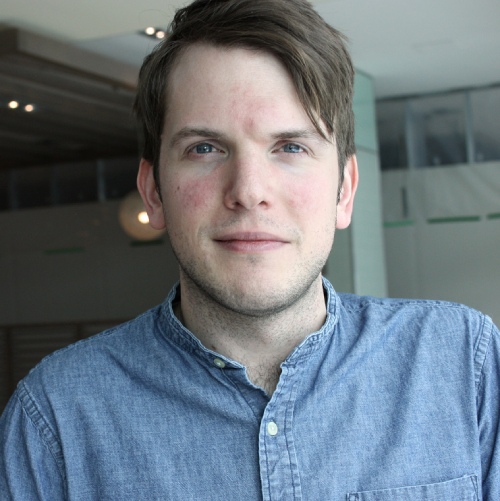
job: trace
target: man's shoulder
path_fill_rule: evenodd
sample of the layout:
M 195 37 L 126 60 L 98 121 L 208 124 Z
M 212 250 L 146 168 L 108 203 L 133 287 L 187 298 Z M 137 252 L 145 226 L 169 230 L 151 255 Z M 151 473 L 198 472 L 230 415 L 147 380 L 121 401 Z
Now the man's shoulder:
M 494 327 L 492 320 L 486 315 L 477 310 L 462 304 L 448 301 L 417 299 L 379 298 L 368 296 L 360 296 L 352 294 L 340 293 L 339 296 L 343 310 L 349 318 L 369 326 L 382 329 L 395 329 L 400 331 L 420 333 L 429 332 L 449 333 L 455 335 L 461 332 L 469 335 L 475 343 L 479 342 L 479 338 L 483 335 L 485 329 L 491 331 Z
M 496 346 L 500 346 L 500 334 L 490 317 L 470 307 L 457 303 L 436 300 L 394 299 L 377 298 L 347 294 L 338 294 L 342 305 L 339 321 L 340 329 L 353 335 L 361 343 L 365 343 L 366 347 L 382 346 L 385 353 L 393 353 L 396 361 L 400 357 L 408 361 L 417 359 L 430 365 L 439 364 L 444 360 L 452 361 L 462 367 L 469 367 L 477 385 L 481 376 L 487 356 L 497 350 Z
M 158 306 L 129 321 L 113 327 L 90 337 L 76 342 L 54 352 L 42 359 L 30 372 L 20 384 L 30 388 L 48 390 L 55 389 L 59 392 L 64 389 L 80 387 L 91 384 L 97 380 L 102 373 L 110 373 L 118 367 L 133 364 L 141 364 L 141 359 L 154 349 L 156 341 L 155 330 L 158 329 L 157 320 L 162 306 Z
M 466 305 L 450 301 L 427 299 L 395 298 L 382 298 L 371 296 L 365 296 L 347 293 L 337 293 L 344 309 L 352 312 L 357 311 L 369 310 L 378 311 L 386 311 L 391 314 L 395 313 L 419 315 L 425 315 L 435 313 L 477 317 L 484 317 L 484 314 L 477 310 Z

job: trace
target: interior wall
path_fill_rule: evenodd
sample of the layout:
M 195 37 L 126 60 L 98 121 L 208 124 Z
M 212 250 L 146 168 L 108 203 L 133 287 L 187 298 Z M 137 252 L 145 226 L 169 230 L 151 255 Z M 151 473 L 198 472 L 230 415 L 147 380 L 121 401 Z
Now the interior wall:
M 397 297 L 440 299 L 463 303 L 480 310 L 492 317 L 496 323 L 500 325 L 500 305 L 498 300 L 500 290 L 500 161 L 473 165 L 393 171 L 382 173 L 386 258 L 389 296 Z
M 105 202 L 34 209 L 0 213 L 0 281 L 1 285 L 0 316 L 0 325 L 26 324 L 77 321 L 117 320 L 128 319 L 162 301 L 178 277 L 177 266 L 168 241 L 164 239 L 157 243 L 140 245 L 130 239 L 119 226 L 118 219 L 119 202 Z
M 382 297 L 387 295 L 384 242 L 383 235 L 381 177 L 378 152 L 378 146 L 376 130 L 375 105 L 373 82 L 370 76 L 357 71 L 355 80 L 353 109 L 355 117 L 355 138 L 359 175 L 359 184 L 355 198 L 353 218 L 349 228 L 336 232 L 333 249 L 325 270 L 325 275 L 332 283 L 337 291 Z

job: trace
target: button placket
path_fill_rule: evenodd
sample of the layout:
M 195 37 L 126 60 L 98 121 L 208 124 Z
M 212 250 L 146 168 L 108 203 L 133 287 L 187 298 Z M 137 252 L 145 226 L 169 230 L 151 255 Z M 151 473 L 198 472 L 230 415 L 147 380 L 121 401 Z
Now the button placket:
M 293 410 L 296 399 L 296 381 L 294 371 L 287 365 L 283 363 L 281 377 L 277 388 L 266 409 L 262 418 L 259 439 L 259 451 L 263 498 L 266 501 L 273 499 L 301 499 L 301 486 L 292 431 L 293 427 Z

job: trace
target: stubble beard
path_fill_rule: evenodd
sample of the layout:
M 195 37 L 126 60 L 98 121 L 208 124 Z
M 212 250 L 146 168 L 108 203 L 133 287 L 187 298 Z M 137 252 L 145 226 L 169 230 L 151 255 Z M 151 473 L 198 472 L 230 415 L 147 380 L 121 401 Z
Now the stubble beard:
M 230 283 L 224 283 L 221 278 L 207 271 L 207 264 L 201 263 L 198 258 L 185 256 L 171 241 L 173 252 L 179 264 L 181 280 L 181 294 L 188 294 L 194 303 L 202 304 L 226 313 L 246 317 L 261 318 L 277 316 L 287 310 L 306 302 L 305 298 L 312 292 L 313 287 L 320 276 L 327 259 L 328 253 L 324 256 L 315 256 L 301 266 L 297 266 L 298 270 L 291 270 L 286 282 L 274 286 L 272 291 L 270 284 L 262 285 L 256 290 L 248 290 L 243 293 L 236 291 Z M 260 260 L 256 259 L 252 264 L 257 267 Z

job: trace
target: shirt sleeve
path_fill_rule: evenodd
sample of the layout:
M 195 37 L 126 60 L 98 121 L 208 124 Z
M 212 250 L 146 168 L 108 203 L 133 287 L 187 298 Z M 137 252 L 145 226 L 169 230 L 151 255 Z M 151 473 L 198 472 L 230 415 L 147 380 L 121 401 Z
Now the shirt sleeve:
M 478 347 L 479 352 L 484 351 L 484 356 L 481 357 L 482 363 L 478 391 L 478 420 L 482 468 L 482 481 L 483 501 L 498 501 L 500 497 L 500 332 L 488 318 L 484 325 L 483 336 Z
M 65 499 L 65 493 L 64 482 L 59 465 L 50 446 L 44 436 L 43 429 L 36 421 L 36 416 L 30 415 L 21 401 L 18 390 L 11 398 L 0 420 L 0 491 L 2 499 L 7 499 L 11 501 L 30 501 L 34 500 L 49 501 L 59 501 Z

